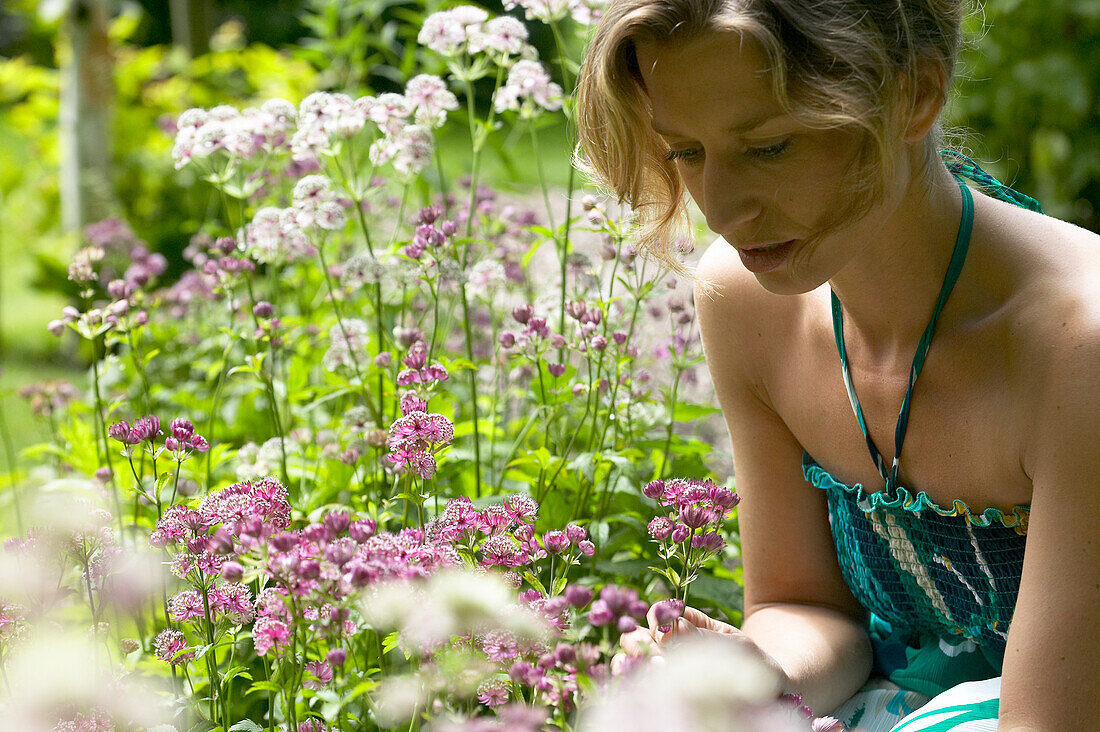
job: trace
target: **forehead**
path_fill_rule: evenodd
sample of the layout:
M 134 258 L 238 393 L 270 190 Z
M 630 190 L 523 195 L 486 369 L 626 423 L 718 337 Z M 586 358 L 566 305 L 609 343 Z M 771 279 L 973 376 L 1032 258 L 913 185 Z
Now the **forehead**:
M 769 60 L 760 44 L 749 36 L 734 31 L 713 31 L 685 40 L 668 41 L 640 35 L 635 41 L 636 55 L 645 92 L 651 103 L 654 127 L 659 131 L 689 134 L 688 129 L 718 125 L 724 128 L 746 130 L 782 111 L 772 89 Z

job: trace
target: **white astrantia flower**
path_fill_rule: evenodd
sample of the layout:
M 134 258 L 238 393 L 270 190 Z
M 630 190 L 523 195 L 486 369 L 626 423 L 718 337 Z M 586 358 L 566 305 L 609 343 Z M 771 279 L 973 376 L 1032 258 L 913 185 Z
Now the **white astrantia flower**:
M 469 39 L 469 53 L 476 53 L 487 50 L 514 56 L 521 54 L 527 45 L 529 35 L 526 26 L 519 20 L 510 16 L 500 16 L 489 21 Z
M 356 289 L 366 284 L 374 284 L 381 281 L 383 269 L 379 262 L 371 255 L 364 252 L 352 256 L 344 264 L 341 275 L 341 285 L 347 288 Z
M 369 118 L 386 134 L 391 136 L 397 134 L 406 124 L 413 111 L 413 106 L 404 95 L 395 93 L 384 93 L 375 98 L 369 106 L 368 111 Z
M 562 108 L 562 88 L 551 80 L 550 76 L 539 62 L 531 60 L 520 60 L 509 71 L 506 83 L 498 90 L 494 102 L 495 108 L 499 113 L 508 110 L 518 111 L 524 117 L 535 117 L 541 110 L 556 111 Z
M 399 176 L 407 178 L 415 175 L 430 164 L 434 150 L 434 141 L 431 130 L 427 127 L 422 125 L 408 125 L 394 139 L 397 149 L 393 159 L 394 170 Z
M 446 113 L 459 107 L 457 97 L 448 89 L 445 81 L 438 76 L 427 74 L 420 74 L 410 80 L 406 86 L 404 98 L 411 109 L 416 123 L 435 128 L 441 127 L 446 122 Z
M 177 123 L 178 129 L 172 154 L 178 170 L 196 160 L 201 160 L 222 152 L 232 158 L 246 160 L 254 158 L 263 150 L 271 150 L 294 125 L 294 108 L 283 100 L 272 100 L 261 109 L 249 108 L 241 112 L 231 106 L 223 105 L 210 110 L 190 109 L 182 113 Z

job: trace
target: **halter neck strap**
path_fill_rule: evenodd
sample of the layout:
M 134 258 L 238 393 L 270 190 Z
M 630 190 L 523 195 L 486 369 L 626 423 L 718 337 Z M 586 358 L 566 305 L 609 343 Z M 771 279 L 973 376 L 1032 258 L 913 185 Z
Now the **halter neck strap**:
M 887 468 L 885 461 L 869 434 L 864 416 L 856 394 L 850 371 L 843 333 L 843 314 L 841 304 L 835 293 L 831 291 L 832 315 L 835 338 L 842 366 L 843 376 L 851 404 L 873 460 L 886 485 L 887 493 L 893 492 L 897 485 L 900 459 L 907 427 L 913 388 L 920 373 L 923 368 L 938 318 L 956 283 L 963 267 L 968 250 L 973 226 L 974 209 L 972 195 L 965 183 L 955 174 L 962 194 L 963 210 L 953 253 L 931 317 L 918 343 L 908 378 L 908 384 L 895 428 L 894 441 L 895 449 L 891 465 Z

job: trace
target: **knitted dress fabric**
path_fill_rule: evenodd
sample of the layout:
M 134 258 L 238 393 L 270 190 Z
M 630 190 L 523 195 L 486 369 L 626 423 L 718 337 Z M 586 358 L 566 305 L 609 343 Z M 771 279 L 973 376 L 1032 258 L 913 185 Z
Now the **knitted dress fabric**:
M 932 696 L 962 682 L 999 676 L 1022 570 L 1029 508 L 1021 506 L 1006 514 L 991 508 L 975 515 L 963 501 L 955 501 L 949 509 L 937 505 L 922 492 L 915 495 L 903 488 L 868 493 L 859 485 L 850 486 L 838 481 L 806 454 L 803 463 L 803 473 L 811 484 L 826 491 L 831 525 L 840 568 L 855 598 L 872 614 L 870 628 L 877 673 L 904 687 Z

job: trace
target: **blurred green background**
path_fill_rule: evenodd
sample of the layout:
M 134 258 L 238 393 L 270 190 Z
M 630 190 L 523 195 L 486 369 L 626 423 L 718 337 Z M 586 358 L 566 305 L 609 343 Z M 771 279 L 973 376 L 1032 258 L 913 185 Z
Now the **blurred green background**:
M 102 43 L 93 49 L 98 64 L 85 75 L 108 97 L 106 175 L 88 183 L 96 219 L 110 214 L 127 220 L 149 247 L 166 255 L 177 273 L 182 265 L 179 255 L 211 204 L 198 187 L 186 188 L 171 162 L 170 122 L 185 108 L 229 103 L 241 106 L 279 95 L 295 103 L 316 90 L 344 91 L 353 95 L 399 89 L 418 60 L 413 34 L 417 19 L 441 7 L 443 2 L 381 0 L 5 0 L 0 7 L 0 418 L 18 447 L 39 439 L 24 403 L 12 394 L 20 385 L 45 378 L 71 378 L 83 389 L 80 353 L 65 352 L 44 328 L 67 301 L 66 265 L 79 242 L 79 229 L 64 217 L 60 88 L 64 66 L 80 52 L 81 36 L 74 28 L 91 12 L 103 11 Z M 1096 231 L 1100 212 L 1100 0 L 987 0 L 967 21 L 968 46 L 964 51 L 947 123 L 962 132 L 961 146 L 1001 179 L 1040 199 L 1049 213 Z M 522 188 L 533 181 L 530 150 L 504 132 L 496 134 L 490 181 Z M 568 146 L 564 130 L 557 130 L 559 145 L 544 145 L 545 167 L 561 179 L 566 173 Z M 462 171 L 469 150 L 464 138 L 448 146 L 448 165 L 454 175 Z M 553 42 L 545 28 L 534 28 L 532 41 L 548 55 Z M 503 12 L 499 2 L 484 2 L 492 12 Z

